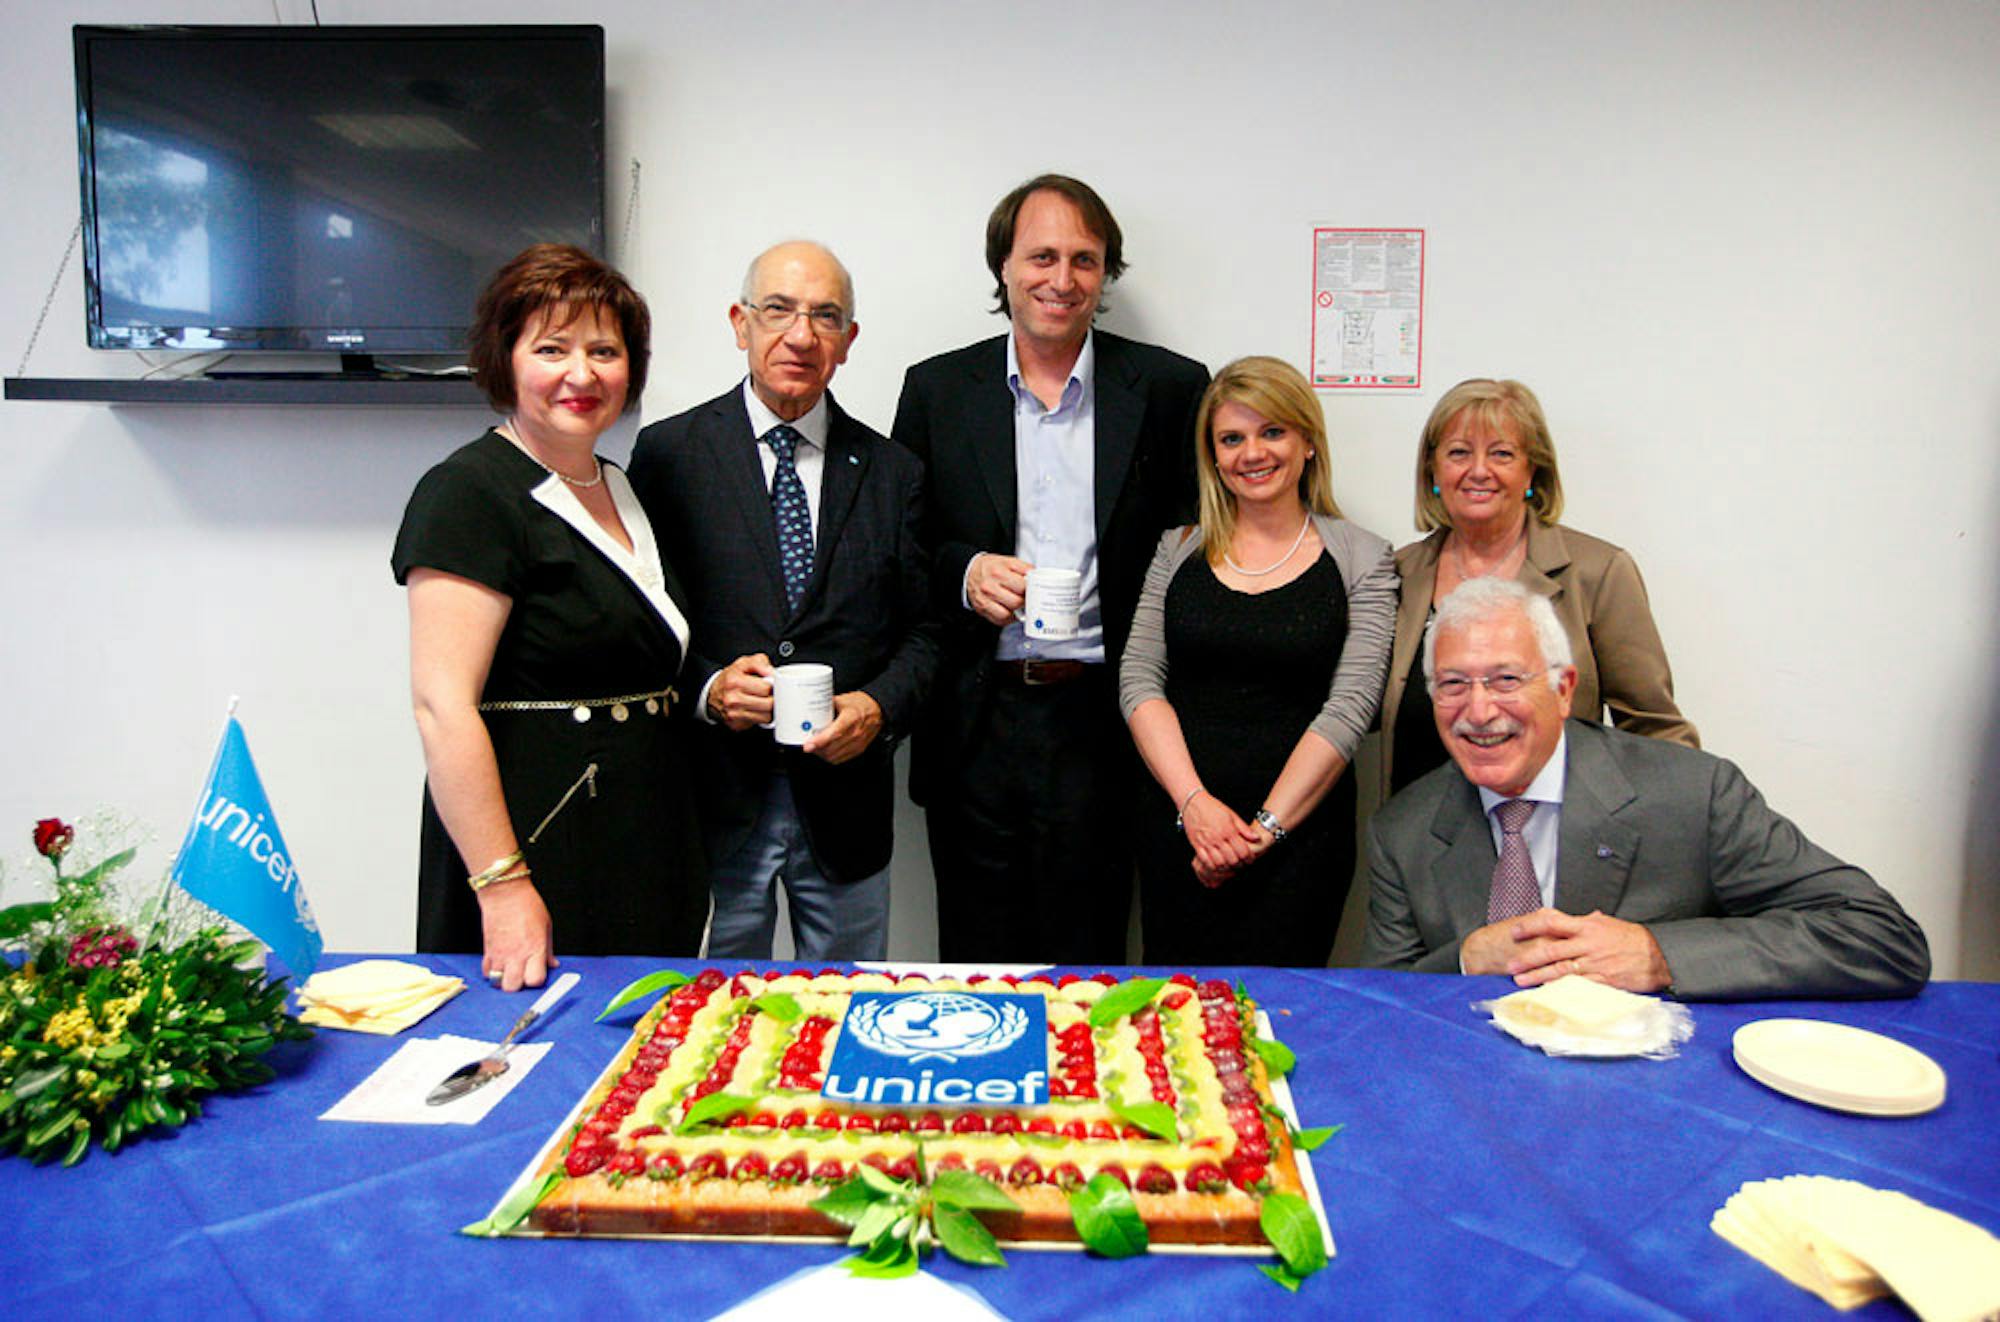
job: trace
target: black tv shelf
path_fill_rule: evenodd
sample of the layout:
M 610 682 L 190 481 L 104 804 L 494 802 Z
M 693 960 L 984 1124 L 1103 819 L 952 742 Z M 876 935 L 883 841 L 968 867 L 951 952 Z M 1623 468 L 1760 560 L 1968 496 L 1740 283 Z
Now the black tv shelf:
M 269 380 L 241 376 L 224 379 L 126 379 L 9 377 L 3 382 L 6 400 L 89 402 L 120 404 L 168 404 L 365 405 L 486 407 L 484 396 L 469 378 L 344 379 L 334 376 L 317 379 L 272 376 Z

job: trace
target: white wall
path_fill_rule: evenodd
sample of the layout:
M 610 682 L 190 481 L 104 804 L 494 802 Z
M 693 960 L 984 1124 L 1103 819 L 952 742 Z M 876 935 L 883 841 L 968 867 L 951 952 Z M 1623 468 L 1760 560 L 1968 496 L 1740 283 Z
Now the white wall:
M 2000 301 L 2000 8 L 1987 3 L 1397 4 L 1014 3 L 997 11 L 916 2 L 684 6 L 610 0 L 559 17 L 603 23 L 611 49 L 614 254 L 652 299 L 658 325 L 649 419 L 709 397 L 742 370 L 721 318 L 747 256 L 768 240 L 804 232 L 833 243 L 857 275 L 864 334 L 835 386 L 846 406 L 886 430 L 907 363 L 994 330 L 979 249 L 985 211 L 1012 182 L 1047 167 L 1092 179 L 1119 212 L 1133 265 L 1105 324 L 1217 362 L 1247 351 L 1306 357 L 1311 225 L 1424 226 L 1431 236 L 1425 389 L 1420 396 L 1327 400 L 1347 511 L 1397 542 L 1409 540 L 1414 436 L 1437 392 L 1465 375 L 1517 375 L 1539 390 L 1556 429 L 1574 524 L 1631 548 L 1646 573 L 1687 714 L 1818 840 L 1873 870 L 1926 925 L 1943 974 L 2000 977 L 2000 723 L 1995 642 L 2000 358 L 1990 320 Z M 110 803 L 154 825 L 163 855 L 185 825 L 228 693 L 242 693 L 253 747 L 333 949 L 407 948 L 420 760 L 405 707 L 403 603 L 387 572 L 388 545 L 415 476 L 484 421 L 472 410 L 125 407 L 10 402 L 1 408 L 0 852 L 15 856 L 34 817 Z M 13 374 L 77 213 L 68 22 L 309 22 L 306 0 L 53 5 L 0 0 L 10 119 L 0 154 L 0 368 Z M 485 0 L 319 0 L 325 22 L 545 21 L 546 6 Z M 132 359 L 82 348 L 78 272 L 69 267 L 29 369 L 35 375 L 135 374 Z M 897 955 L 927 954 L 922 831 L 909 815 L 899 854 Z M 622 231 L 632 157 L 643 179 L 629 243 Z

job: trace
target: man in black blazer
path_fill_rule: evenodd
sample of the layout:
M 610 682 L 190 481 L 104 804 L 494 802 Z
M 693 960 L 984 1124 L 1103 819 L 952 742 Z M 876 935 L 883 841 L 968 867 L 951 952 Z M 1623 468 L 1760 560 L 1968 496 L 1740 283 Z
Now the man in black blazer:
M 1139 768 L 1116 702 L 1117 668 L 1144 575 L 1162 529 L 1192 518 L 1195 488 L 1191 424 L 1208 378 L 1199 362 L 1092 329 L 1104 287 L 1124 270 L 1121 230 L 1100 197 L 1077 179 L 1046 174 L 1017 187 L 996 206 L 988 222 L 986 254 L 1010 333 L 919 363 L 907 373 L 892 435 L 925 461 L 926 543 L 935 551 L 930 598 L 946 629 L 939 684 L 915 737 L 912 796 L 925 805 L 938 900 L 941 958 L 957 962 L 1047 961 L 1083 964 L 1123 963 L 1132 861 L 1130 814 Z M 1083 596 L 1079 634 L 1060 643 L 1028 638 L 1016 617 L 1031 566 L 1080 570 Z
M 826 389 L 857 335 L 851 278 L 832 253 L 814 243 L 785 243 L 762 254 L 752 265 L 730 319 L 750 365 L 746 381 L 713 400 L 641 431 L 629 473 L 666 556 L 691 595 L 691 651 L 681 686 L 697 695 L 699 790 L 715 899 L 708 954 L 766 960 L 772 953 L 778 884 L 785 889 L 798 959 L 884 959 L 893 828 L 893 747 L 914 721 L 937 665 L 937 633 L 926 606 L 927 557 L 920 545 L 921 467 L 911 455 L 844 413 Z M 797 748 L 780 746 L 763 726 L 773 718 L 773 669 L 791 663 L 823 663 L 834 668 L 834 721 Z

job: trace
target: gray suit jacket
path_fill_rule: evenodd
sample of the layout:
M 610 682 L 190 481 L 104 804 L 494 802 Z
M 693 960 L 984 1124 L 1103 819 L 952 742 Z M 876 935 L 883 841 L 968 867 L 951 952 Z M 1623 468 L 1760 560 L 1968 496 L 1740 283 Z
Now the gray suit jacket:
M 1709 754 L 1572 719 L 1567 725 L 1567 767 L 1554 908 L 1579 916 L 1595 910 L 1649 927 L 1668 963 L 1675 995 L 1688 999 L 1846 998 L 1913 995 L 1929 977 L 1930 959 L 1924 934 L 1892 897 L 1863 872 L 1830 856 L 1769 807 L 1733 764 Z M 1364 963 L 1375 966 L 1456 973 L 1462 937 L 1483 925 L 1496 853 L 1476 789 L 1451 764 L 1411 784 L 1371 819 L 1367 842 L 1371 891 Z

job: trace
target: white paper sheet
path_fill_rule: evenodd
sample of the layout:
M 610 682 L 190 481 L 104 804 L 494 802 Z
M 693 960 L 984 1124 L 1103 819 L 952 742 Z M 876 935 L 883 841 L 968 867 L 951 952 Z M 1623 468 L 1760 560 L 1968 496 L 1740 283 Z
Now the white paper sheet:
M 517 1046 L 507 1055 L 508 1070 L 482 1086 L 446 1104 L 431 1107 L 425 1100 L 432 1089 L 457 1068 L 490 1054 L 498 1044 L 448 1035 L 433 1039 L 417 1039 L 405 1043 L 378 1068 L 318 1118 L 322 1120 L 411 1124 L 476 1124 L 513 1090 L 545 1055 L 552 1043 L 537 1043 Z

